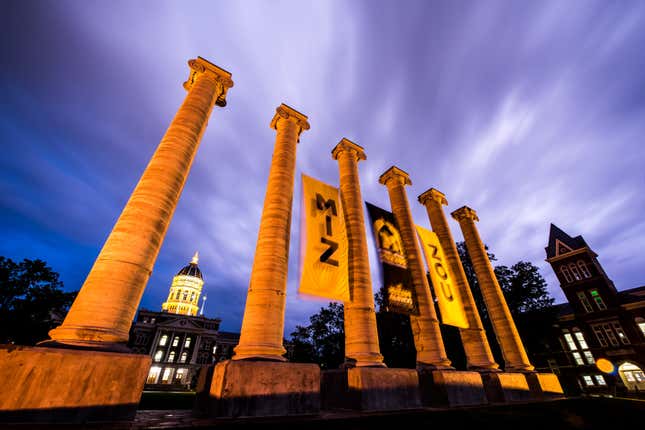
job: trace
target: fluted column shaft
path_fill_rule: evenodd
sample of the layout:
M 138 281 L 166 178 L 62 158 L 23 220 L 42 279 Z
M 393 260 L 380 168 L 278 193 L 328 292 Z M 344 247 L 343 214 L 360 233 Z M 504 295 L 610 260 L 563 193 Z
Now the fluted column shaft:
M 285 361 L 284 355 L 286 351 L 283 345 L 284 319 L 286 300 L 288 257 L 296 156 L 296 148 L 301 130 L 310 128 L 305 116 L 283 104 L 279 107 L 271 125 L 277 132 L 256 248 L 255 255 L 246 302 L 239 343 L 235 350 L 234 360 L 249 359 L 259 359 L 279 361 Z
M 459 328 L 460 335 L 467 359 L 467 368 L 475 370 L 497 370 L 499 366 L 495 361 L 470 287 L 458 254 L 457 248 L 441 204 L 448 204 L 444 195 L 437 190 L 431 189 L 419 196 L 419 200 L 426 208 L 433 231 L 436 233 L 443 250 L 462 300 L 469 328 Z
M 129 330 L 186 180 L 200 141 L 215 103 L 225 105 L 224 97 L 227 88 L 233 85 L 229 73 L 200 58 L 189 62 L 191 69 L 191 79 L 185 84 L 188 94 L 166 132 L 107 239 L 63 323 L 49 333 L 53 342 L 109 349 L 114 349 L 128 341 Z
M 467 207 L 462 207 L 451 214 L 459 222 L 465 241 L 493 327 L 504 358 L 505 366 L 505 371 L 532 371 L 534 368 L 529 361 L 528 357 L 507 304 L 501 288 L 498 282 L 484 246 L 474 222 L 478 219 L 475 211 Z
M 410 320 L 417 353 L 416 361 L 418 367 L 441 368 L 448 368 L 451 363 L 447 357 L 429 285 L 421 258 L 421 252 L 416 236 L 414 224 L 405 189 L 406 183 L 411 184 L 407 175 L 403 177 L 397 173 L 392 174 L 392 170 L 397 168 L 392 168 L 381 176 L 381 182 L 387 187 L 391 203 L 391 208 L 398 225 L 406 256 L 408 266 L 414 286 L 419 308 L 419 316 L 411 315 Z
M 380 353 L 373 292 L 371 280 L 363 211 L 363 200 L 361 194 L 358 167 L 358 161 L 365 158 L 363 148 L 344 138 L 332 151 L 333 158 L 338 159 L 340 180 L 340 192 L 348 239 L 348 270 L 350 294 L 350 301 L 344 304 L 345 344 L 346 364 L 360 367 L 373 366 L 384 367 L 383 357 Z

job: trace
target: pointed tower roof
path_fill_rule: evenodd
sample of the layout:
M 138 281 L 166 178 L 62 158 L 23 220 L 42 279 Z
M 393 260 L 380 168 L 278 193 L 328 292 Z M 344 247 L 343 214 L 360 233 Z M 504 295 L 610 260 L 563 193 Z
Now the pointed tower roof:
M 548 246 L 545 248 L 547 259 L 573 251 L 579 249 L 589 247 L 581 235 L 574 237 L 569 236 L 569 235 L 552 223 L 550 225 L 550 230 Z
M 198 261 L 199 255 L 196 251 L 190 263 L 182 268 L 177 274 L 177 276 L 183 275 L 196 277 L 203 280 L 203 277 L 201 271 L 198 266 Z

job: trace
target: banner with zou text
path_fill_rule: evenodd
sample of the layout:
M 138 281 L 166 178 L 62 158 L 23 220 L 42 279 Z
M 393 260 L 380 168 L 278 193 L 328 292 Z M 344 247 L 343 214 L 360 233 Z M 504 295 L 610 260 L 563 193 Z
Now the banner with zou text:
M 302 219 L 304 236 L 301 232 L 301 278 L 298 293 L 316 296 L 345 302 L 349 300 L 348 263 L 348 243 L 338 188 L 334 187 L 303 174 L 302 178 L 303 202 Z
M 416 225 L 417 232 L 422 245 L 435 295 L 438 301 L 441 318 L 443 324 L 450 325 L 462 328 L 468 328 L 469 326 L 459 292 L 454 281 L 446 259 L 436 233 Z

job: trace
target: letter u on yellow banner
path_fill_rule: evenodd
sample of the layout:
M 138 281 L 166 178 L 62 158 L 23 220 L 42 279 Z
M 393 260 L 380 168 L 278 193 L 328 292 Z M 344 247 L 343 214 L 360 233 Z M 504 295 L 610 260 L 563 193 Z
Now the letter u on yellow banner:
M 454 282 L 448 263 L 445 258 L 444 254 L 436 233 L 416 225 L 417 232 L 422 245 L 435 294 L 438 300 L 439 308 L 443 324 L 450 325 L 462 328 L 468 328 L 469 326 L 459 292 Z
M 344 218 L 340 201 L 340 194 L 337 188 L 302 174 L 303 206 L 302 218 L 305 235 L 301 235 L 301 249 L 303 253 L 300 284 L 298 291 L 301 294 L 311 295 L 345 302 L 349 300 L 348 263 L 348 245 Z

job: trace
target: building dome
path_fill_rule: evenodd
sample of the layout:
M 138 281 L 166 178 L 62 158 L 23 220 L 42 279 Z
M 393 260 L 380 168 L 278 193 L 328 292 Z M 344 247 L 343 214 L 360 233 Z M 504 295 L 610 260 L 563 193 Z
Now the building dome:
M 176 276 L 190 276 L 198 278 L 203 280 L 203 277 L 201 271 L 198 266 L 198 253 L 195 253 L 192 260 L 189 264 L 185 266 L 178 272 Z

